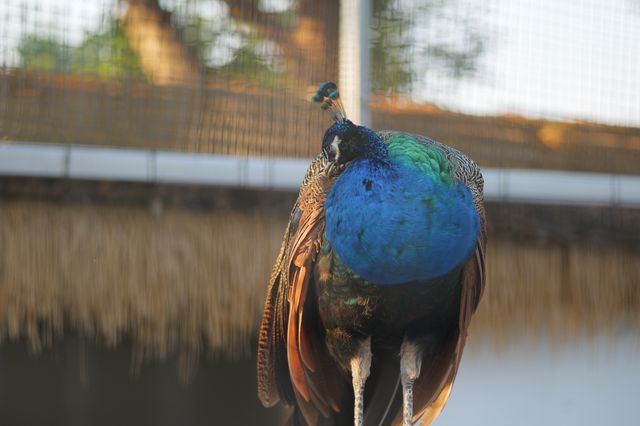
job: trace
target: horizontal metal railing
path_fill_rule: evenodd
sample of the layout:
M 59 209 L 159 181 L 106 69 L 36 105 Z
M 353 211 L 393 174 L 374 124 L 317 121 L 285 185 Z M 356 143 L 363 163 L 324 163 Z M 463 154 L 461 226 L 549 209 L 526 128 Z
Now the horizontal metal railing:
M 93 147 L 77 145 L 56 145 L 19 142 L 0 145 L 0 176 L 22 176 L 92 180 L 101 180 L 241 187 L 270 190 L 297 190 L 310 160 L 266 157 L 248 157 L 149 150 Z M 603 205 L 633 207 L 640 207 L 640 176 L 540 170 L 483 168 L 485 199 L 489 201 L 569 205 Z

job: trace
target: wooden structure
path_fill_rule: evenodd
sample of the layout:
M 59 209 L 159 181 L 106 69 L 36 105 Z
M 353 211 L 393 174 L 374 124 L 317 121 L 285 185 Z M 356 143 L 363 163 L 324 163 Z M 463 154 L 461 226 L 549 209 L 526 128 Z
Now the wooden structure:
M 196 87 L 184 86 L 161 87 L 138 81 L 107 82 L 78 76 L 11 73 L 0 74 L 0 139 L 37 142 L 66 143 L 179 150 L 225 154 L 288 157 L 311 157 L 316 154 L 327 120 L 308 100 L 305 94 L 266 90 L 238 82 L 210 82 Z M 395 129 L 424 134 L 465 151 L 482 166 L 604 172 L 608 173 L 637 174 L 640 170 L 640 129 L 600 125 L 591 123 L 572 123 L 531 120 L 514 116 L 479 117 L 445 111 L 432 106 L 377 99 L 371 104 L 373 127 L 377 129 Z

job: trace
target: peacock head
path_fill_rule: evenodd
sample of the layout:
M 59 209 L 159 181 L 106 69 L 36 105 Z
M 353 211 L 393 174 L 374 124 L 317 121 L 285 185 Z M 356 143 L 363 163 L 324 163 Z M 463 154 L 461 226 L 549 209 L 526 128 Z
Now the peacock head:
M 363 144 L 360 142 L 361 136 L 360 128 L 346 118 L 333 124 L 326 130 L 323 138 L 322 147 L 324 153 L 329 161 L 339 164 L 343 164 L 359 156 L 363 148 Z
M 374 158 L 382 158 L 386 156 L 386 149 L 383 141 L 377 134 L 367 127 L 356 125 L 347 119 L 335 82 L 325 82 L 320 85 L 316 93 L 312 98 L 313 102 L 320 103 L 323 110 L 329 112 L 334 123 L 325 131 L 322 144 L 323 151 L 328 160 L 337 164 L 344 164 L 356 158 L 366 156 Z

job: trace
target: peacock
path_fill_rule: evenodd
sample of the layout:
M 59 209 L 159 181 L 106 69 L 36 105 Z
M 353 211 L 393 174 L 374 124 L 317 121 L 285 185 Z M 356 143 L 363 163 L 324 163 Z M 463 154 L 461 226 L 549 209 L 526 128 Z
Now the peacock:
M 470 321 L 481 299 L 485 281 L 484 263 L 486 239 L 482 175 L 478 166 L 463 153 L 426 137 L 394 131 L 375 131 L 347 120 L 334 82 L 322 83 L 314 98 L 334 118 L 322 141 L 322 150 L 309 167 L 301 185 L 267 289 L 267 294 L 259 337 L 257 365 L 259 399 L 267 408 L 281 402 L 294 407 L 290 424 L 327 425 L 429 424 L 439 415 L 449 397 L 461 358 Z

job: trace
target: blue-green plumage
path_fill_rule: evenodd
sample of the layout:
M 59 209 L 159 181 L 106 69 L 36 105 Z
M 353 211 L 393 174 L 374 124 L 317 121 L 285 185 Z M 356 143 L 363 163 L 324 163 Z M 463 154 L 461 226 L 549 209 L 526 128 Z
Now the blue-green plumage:
M 418 144 L 413 138 L 400 136 L 390 140 L 390 149 L 386 149 L 383 139 L 370 133 L 371 145 L 381 144 L 375 158 L 369 155 L 352 160 L 332 186 L 325 203 L 326 225 L 325 235 L 340 261 L 365 280 L 378 284 L 398 284 L 440 277 L 467 260 L 475 247 L 479 225 L 479 221 L 469 189 L 461 183 L 452 179 L 449 173 L 441 174 L 437 152 L 430 156 L 428 151 L 439 149 Z M 396 143 L 407 146 L 396 147 Z

